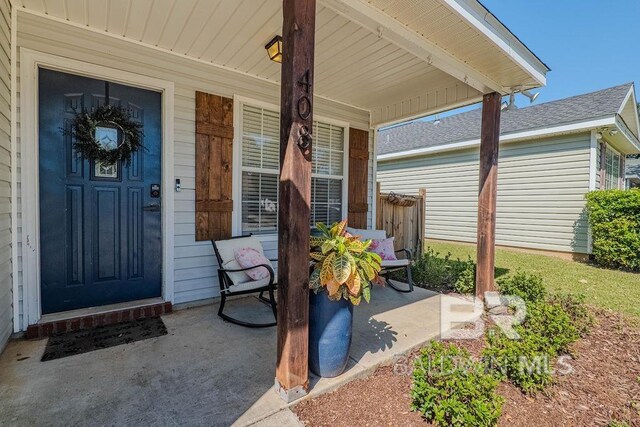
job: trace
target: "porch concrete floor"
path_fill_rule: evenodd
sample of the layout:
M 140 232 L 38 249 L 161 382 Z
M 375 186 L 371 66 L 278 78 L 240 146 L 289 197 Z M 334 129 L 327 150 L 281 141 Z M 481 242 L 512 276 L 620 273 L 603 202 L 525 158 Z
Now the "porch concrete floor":
M 247 425 L 270 420 L 294 420 L 273 388 L 276 353 L 276 328 L 250 329 L 224 322 L 217 315 L 217 304 L 181 310 L 163 317 L 169 335 L 46 362 L 39 362 L 47 340 L 30 341 L 16 340 L 11 342 L 0 357 L 0 425 Z M 356 307 L 350 363 L 346 373 L 335 379 L 311 379 L 311 396 L 331 390 L 357 377 L 365 375 L 380 364 L 391 363 L 394 355 L 405 353 L 437 336 L 440 330 L 440 295 L 418 288 L 411 294 L 398 293 L 389 288 L 375 288 L 371 303 Z M 269 320 L 270 308 L 251 297 L 228 302 L 228 306 L 245 318 L 249 315 L 257 320 Z

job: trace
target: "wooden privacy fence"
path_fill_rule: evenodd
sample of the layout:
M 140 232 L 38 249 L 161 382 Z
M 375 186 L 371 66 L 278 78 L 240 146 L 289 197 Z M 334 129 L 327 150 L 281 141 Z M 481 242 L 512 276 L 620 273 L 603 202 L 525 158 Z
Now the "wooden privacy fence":
M 395 237 L 394 244 L 396 250 L 406 248 L 413 250 L 415 254 L 421 253 L 425 232 L 425 213 L 426 189 L 421 189 L 417 195 L 406 195 L 395 193 L 381 193 L 379 182 L 377 188 L 377 192 L 376 229 L 384 229 L 389 237 Z

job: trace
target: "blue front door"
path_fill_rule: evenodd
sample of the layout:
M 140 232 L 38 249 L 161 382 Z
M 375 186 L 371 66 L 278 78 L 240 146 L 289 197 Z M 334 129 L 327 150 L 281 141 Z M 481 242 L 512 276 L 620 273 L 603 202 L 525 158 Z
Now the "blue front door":
M 41 296 L 43 314 L 161 296 L 161 198 L 151 192 L 161 184 L 161 93 L 44 69 L 39 69 L 39 153 Z M 91 111 L 106 102 L 128 109 L 131 118 L 143 124 L 143 148 L 133 154 L 130 164 L 103 165 L 80 157 L 74 152 L 72 138 L 63 133 L 62 129 L 69 129 L 76 112 Z M 109 132 L 105 131 L 104 138 L 109 138 Z

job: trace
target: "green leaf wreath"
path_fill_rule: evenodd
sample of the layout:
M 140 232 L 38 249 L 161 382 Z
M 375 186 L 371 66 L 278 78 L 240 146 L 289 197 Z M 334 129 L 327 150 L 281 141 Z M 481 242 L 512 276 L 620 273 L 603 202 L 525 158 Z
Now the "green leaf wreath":
M 70 129 L 63 131 L 75 138 L 74 149 L 86 159 L 105 164 L 114 164 L 120 161 L 129 164 L 133 153 L 142 148 L 142 125 L 131 120 L 127 110 L 123 108 L 109 105 L 103 105 L 90 113 L 85 111 L 76 113 Z M 118 146 L 113 149 L 108 149 L 102 146 L 95 136 L 96 130 L 100 126 L 109 127 L 118 129 Z

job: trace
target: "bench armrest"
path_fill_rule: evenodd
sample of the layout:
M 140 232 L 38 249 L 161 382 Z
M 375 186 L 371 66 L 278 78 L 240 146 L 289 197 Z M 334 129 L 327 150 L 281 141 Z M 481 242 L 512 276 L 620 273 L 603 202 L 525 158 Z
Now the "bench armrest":
M 236 272 L 244 272 L 255 269 L 261 267 L 263 267 L 267 269 L 269 273 L 270 277 L 270 283 L 271 285 L 274 281 L 275 277 L 275 273 L 271 265 L 265 264 L 260 264 L 255 266 L 246 268 L 234 269 L 229 269 L 219 268 L 218 270 L 219 274 L 225 273 Z M 230 277 L 226 274 L 228 280 L 231 281 Z
M 395 253 L 404 252 L 407 260 L 412 260 L 412 255 L 411 250 L 405 248 L 403 249 L 399 249 L 394 251 Z

